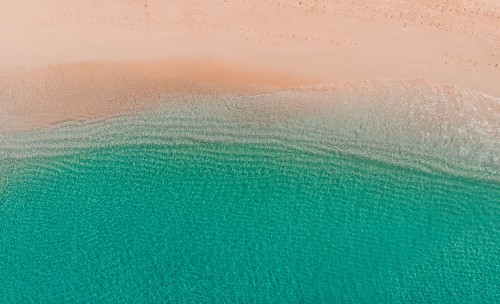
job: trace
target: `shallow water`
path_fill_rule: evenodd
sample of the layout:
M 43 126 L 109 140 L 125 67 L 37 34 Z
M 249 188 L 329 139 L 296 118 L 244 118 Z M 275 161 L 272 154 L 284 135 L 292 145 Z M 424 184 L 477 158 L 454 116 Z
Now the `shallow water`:
M 364 126 L 343 124 L 357 115 L 354 110 L 340 117 L 324 115 L 339 124 L 337 128 L 328 127 L 320 121 L 289 114 L 293 118 L 243 119 L 234 112 L 216 112 L 209 120 L 204 109 L 197 114 L 184 115 L 180 112 L 124 117 L 102 122 L 23 133 L 3 135 L 0 159 L 0 302 L 68 302 L 147 303 L 151 302 L 308 303 L 493 303 L 499 299 L 498 284 L 500 257 L 500 189 L 495 142 L 484 144 L 491 137 L 441 141 L 443 130 L 430 147 L 406 144 L 413 135 L 401 137 L 402 131 L 393 131 L 400 121 L 384 122 L 392 132 L 383 136 L 384 147 L 367 119 Z M 453 154 L 454 149 L 470 150 L 479 146 L 472 154 Z M 485 135 L 496 137 L 498 130 Z M 468 156 L 471 162 L 459 163 Z M 334 113 L 343 112 L 337 105 Z
M 438 302 L 493 303 L 498 295 L 499 210 L 500 184 L 421 172 L 339 154 L 320 156 L 270 145 L 220 144 L 177 146 L 136 146 L 89 149 L 73 155 L 31 159 L 12 171 L 7 189 L 2 194 L 0 232 L 0 297 L 7 301 L 128 302 L 145 302 L 169 300 L 175 302 L 336 302 Z

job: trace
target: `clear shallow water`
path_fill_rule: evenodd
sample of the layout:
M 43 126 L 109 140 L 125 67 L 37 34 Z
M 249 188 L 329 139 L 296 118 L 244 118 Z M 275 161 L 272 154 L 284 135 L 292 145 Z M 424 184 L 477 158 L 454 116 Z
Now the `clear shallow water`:
M 240 97 L 188 98 L 176 97 L 168 101 L 168 109 L 75 125 L 63 125 L 41 130 L 0 134 L 0 303 L 148 303 L 152 302 L 195 303 L 499 303 L 500 251 L 500 133 L 498 101 L 460 90 L 445 94 L 436 88 L 398 83 L 396 88 L 386 85 L 371 91 L 369 86 L 345 92 L 328 88 Z
M 89 148 L 73 154 L 48 157 L 33 157 L 3 167 L 8 177 L 0 194 L 0 297 L 3 302 L 92 302 L 125 303 L 163 301 L 178 303 L 209 302 L 262 303 L 277 302 L 427 303 L 431 302 L 492 303 L 498 300 L 500 184 L 438 173 L 429 173 L 337 153 L 321 155 L 270 144 L 197 143 L 188 145 L 148 145 Z

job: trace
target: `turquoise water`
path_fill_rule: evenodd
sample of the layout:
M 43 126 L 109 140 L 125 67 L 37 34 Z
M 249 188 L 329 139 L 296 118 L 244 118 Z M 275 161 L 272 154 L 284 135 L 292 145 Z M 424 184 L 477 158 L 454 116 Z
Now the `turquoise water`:
M 496 182 L 422 171 L 341 153 L 314 153 L 270 143 L 193 142 L 189 144 L 149 144 L 88 148 L 64 155 L 30 157 L 15 161 L 3 161 L 0 195 L 0 298 L 2 303 L 148 303 L 153 302 L 198 303 L 496 303 L 499 298 L 499 241 L 500 185 Z
M 437 86 L 399 84 L 343 91 L 325 87 L 248 96 L 175 96 L 166 100 L 167 107 L 148 112 L 77 124 L 63 124 L 40 130 L 0 133 L 0 303 L 500 303 L 500 142 L 499 101 L 463 90 L 441 92 Z

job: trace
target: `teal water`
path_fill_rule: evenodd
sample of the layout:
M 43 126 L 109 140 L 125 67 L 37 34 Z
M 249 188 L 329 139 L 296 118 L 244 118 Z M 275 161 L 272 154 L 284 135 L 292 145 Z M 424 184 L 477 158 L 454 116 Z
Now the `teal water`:
M 426 172 L 342 153 L 314 153 L 270 143 L 253 143 L 193 142 L 189 144 L 162 145 L 144 144 L 80 149 L 76 154 L 30 157 L 20 160 L 2 163 L 3 179 L 0 183 L 0 303 L 147 303 L 156 302 L 191 303 L 499 303 L 500 250 L 499 235 L 500 186 L 497 182 L 456 176 L 437 172 Z
M 392 85 L 379 84 L 375 91 L 370 84 L 345 91 L 327 86 L 251 96 L 165 97 L 167 107 L 151 112 L 22 132 L 0 132 L 0 303 L 500 303 L 500 140 L 499 101 L 466 90 L 442 91 L 436 86 L 399 83 Z

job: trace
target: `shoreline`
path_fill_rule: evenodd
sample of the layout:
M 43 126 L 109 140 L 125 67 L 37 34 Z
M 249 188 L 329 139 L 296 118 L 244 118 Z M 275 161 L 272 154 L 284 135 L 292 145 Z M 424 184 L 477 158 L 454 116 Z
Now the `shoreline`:
M 385 83 L 389 84 L 396 93 L 406 87 L 435 87 L 437 97 L 447 98 L 447 94 L 460 91 L 483 96 L 484 100 L 490 100 L 499 105 L 500 98 L 454 85 L 443 85 L 430 82 L 425 79 L 385 79 L 323 82 L 318 78 L 309 78 L 254 66 L 236 67 L 230 64 L 220 65 L 206 59 L 198 58 L 169 61 L 113 62 L 83 62 L 75 64 L 53 65 L 43 68 L 13 72 L 0 77 L 0 131 L 23 131 L 50 127 L 66 121 L 82 122 L 95 119 L 104 119 L 117 116 L 138 113 L 169 105 L 175 98 L 186 99 L 197 97 L 251 96 L 261 94 L 301 91 L 337 91 L 347 93 L 358 90 L 364 86 L 376 93 L 377 87 Z M 310 104 L 313 109 L 321 105 Z
M 500 115 L 500 104 L 497 99 L 486 98 L 481 94 L 458 88 L 448 87 L 444 88 L 417 80 L 408 82 L 394 80 L 387 82 L 348 84 L 341 85 L 327 84 L 256 94 L 193 94 L 189 97 L 182 98 L 178 95 L 164 96 L 165 100 L 140 112 L 134 111 L 123 114 L 86 120 L 80 122 L 70 121 L 44 128 L 19 131 L 0 132 L 0 159 L 4 160 L 77 153 L 85 149 L 124 145 L 146 144 L 171 145 L 215 142 L 242 143 L 257 143 L 282 145 L 321 157 L 330 153 L 342 153 L 432 172 L 439 171 L 461 176 L 497 181 L 500 168 L 500 160 L 496 152 L 499 148 L 499 123 L 496 118 Z
M 276 1 L 172 1 L 117 1 L 84 3 L 74 0 L 57 3 L 47 0 L 34 2 L 25 0 L 0 5 L 0 35 L 3 39 L 0 54 L 0 130 L 23 130 L 48 126 L 59 121 L 92 119 L 130 113 L 161 105 L 164 95 L 200 92 L 212 94 L 252 94 L 285 90 L 322 83 L 342 84 L 389 79 L 420 80 L 445 87 L 452 86 L 486 94 L 495 98 L 500 97 L 500 3 L 496 1 L 451 1 L 446 3 L 424 0 L 407 3 L 380 0 L 343 2 L 319 1 L 303 1 L 291 3 Z
M 301 85 L 311 85 L 318 81 L 301 76 L 293 75 L 254 66 L 236 66 L 229 64 L 218 64 L 204 58 L 184 58 L 173 60 L 128 62 L 108 62 L 96 61 L 71 64 L 51 65 L 45 68 L 39 68 L 14 72 L 0 76 L 0 123 L 0 130 L 27 130 L 35 128 L 47 127 L 60 121 L 79 121 L 96 118 L 104 118 L 124 114 L 138 112 L 166 104 L 171 96 L 178 96 L 188 98 L 192 95 L 249 95 L 296 88 Z

